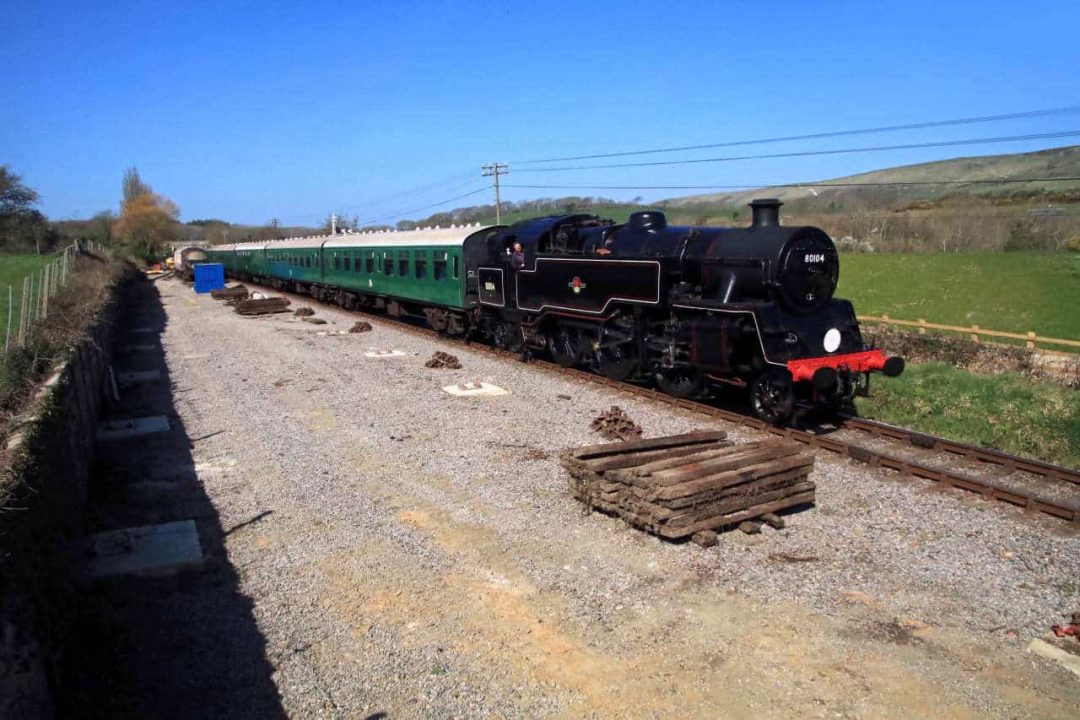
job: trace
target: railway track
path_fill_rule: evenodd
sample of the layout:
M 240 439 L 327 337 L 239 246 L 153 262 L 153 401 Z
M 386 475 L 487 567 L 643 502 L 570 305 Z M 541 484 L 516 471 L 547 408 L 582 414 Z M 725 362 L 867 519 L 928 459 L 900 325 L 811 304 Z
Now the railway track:
M 529 364 L 555 373 L 613 389 L 634 396 L 792 440 L 875 467 L 895 471 L 901 476 L 932 481 L 943 487 L 955 488 L 975 493 L 986 499 L 1003 502 L 1035 514 L 1044 514 L 1067 521 L 1080 529 L 1080 471 L 967 444 L 863 418 L 842 415 L 833 428 L 778 427 L 751 416 L 701 401 L 676 398 L 654 389 L 608 378 L 579 369 L 567 368 L 542 359 L 532 359 Z M 356 309 L 347 311 L 376 318 L 412 333 L 458 345 L 488 356 L 521 361 L 518 354 L 441 335 L 434 330 L 382 314 Z M 911 450 L 959 459 L 976 467 L 975 471 L 946 467 L 910 457 Z M 884 450 L 834 437 L 837 430 L 849 430 L 896 445 L 896 451 Z M 307 302 L 344 309 L 335 304 L 318 301 L 311 297 L 264 288 L 268 291 L 302 298 Z M 1028 478 L 1013 482 L 1004 482 L 1003 476 L 1020 473 Z M 1056 484 L 1057 492 L 1046 491 Z

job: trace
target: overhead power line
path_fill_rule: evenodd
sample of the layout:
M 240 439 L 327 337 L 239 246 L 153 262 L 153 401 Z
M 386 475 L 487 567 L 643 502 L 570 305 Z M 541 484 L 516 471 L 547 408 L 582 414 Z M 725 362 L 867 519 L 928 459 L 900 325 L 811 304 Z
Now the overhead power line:
M 406 195 L 411 196 L 424 195 L 436 191 L 443 191 L 452 190 L 470 184 L 475 176 L 471 170 L 457 173 L 417 186 L 400 190 L 387 195 L 360 202 L 340 209 L 350 209 L 370 206 L 384 203 L 390 200 Z M 448 188 L 444 186 L 452 185 Z
M 367 224 L 374 224 L 394 219 L 444 205 L 488 190 L 488 185 L 447 199 L 420 207 L 402 211 L 376 218 L 367 220 Z
M 458 173 L 414 187 L 405 189 L 377 198 L 343 206 L 335 206 L 337 211 L 349 211 L 384 203 L 395 198 L 406 195 L 412 196 L 414 200 L 432 193 L 437 190 L 442 193 L 451 192 L 463 187 L 474 184 L 476 175 L 471 171 Z M 326 218 L 327 212 L 278 217 L 285 220 L 316 219 Z M 462 182 L 450 183 L 461 178 L 467 178 Z
M 661 161 L 570 166 L 520 169 L 516 173 L 531 173 L 643 167 L 665 166 L 727 162 L 742 160 L 748 160 L 831 155 L 956 146 L 1050 139 L 1080 136 L 1080 130 L 1070 130 L 1057 132 L 984 138 L 974 138 L 958 140 L 878 146 L 874 146 L 753 155 Z
M 1080 181 L 1080 175 L 1059 177 L 1008 178 L 990 179 L 894 182 L 831 182 L 825 181 L 733 184 L 689 185 L 545 185 L 519 184 L 503 185 L 504 188 L 521 189 L 599 190 L 748 190 L 758 188 L 811 187 L 818 188 L 847 187 L 931 186 L 940 185 L 1001 184 L 1036 182 Z
M 807 140 L 813 140 L 847 136 L 923 129 L 1032 118 L 1080 113 L 1080 106 L 1066 106 L 1066 107 L 975 117 L 845 130 L 799 135 L 722 142 L 714 143 L 595 154 L 512 161 L 515 165 L 536 164 L 645 155 L 751 145 Z

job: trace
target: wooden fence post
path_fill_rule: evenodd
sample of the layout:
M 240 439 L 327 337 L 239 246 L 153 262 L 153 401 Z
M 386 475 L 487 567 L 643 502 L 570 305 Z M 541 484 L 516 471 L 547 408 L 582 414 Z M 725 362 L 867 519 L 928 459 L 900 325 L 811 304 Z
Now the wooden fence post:
M 5 357 L 9 350 L 10 342 L 13 307 L 13 290 L 11 285 L 9 284 L 8 290 L 7 323 L 5 327 Z
M 926 334 L 926 330 L 925 326 L 927 321 L 923 318 L 919 318 L 918 321 L 920 327 L 919 328 L 918 332 L 921 336 Z
M 47 318 L 48 312 L 48 303 L 52 285 L 51 278 L 51 264 L 46 264 L 43 270 L 42 286 L 43 292 L 41 300 L 41 319 Z
M 24 278 L 23 288 L 20 309 L 20 321 L 19 330 L 17 338 L 17 345 L 22 348 L 25 344 L 26 338 L 26 328 L 29 318 L 32 275 Z
M 974 342 L 979 343 L 979 332 L 978 334 L 979 326 L 977 325 L 972 325 L 971 328 L 972 332 L 970 337 Z
M 1035 339 L 1037 334 L 1033 331 L 1029 331 L 1027 334 L 1028 339 L 1026 342 L 1026 347 L 1033 350 L 1036 346 Z

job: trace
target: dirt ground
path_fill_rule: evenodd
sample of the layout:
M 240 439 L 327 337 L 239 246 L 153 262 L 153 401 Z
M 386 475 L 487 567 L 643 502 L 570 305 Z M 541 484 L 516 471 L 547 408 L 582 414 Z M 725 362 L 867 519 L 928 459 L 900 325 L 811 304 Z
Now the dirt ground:
M 600 442 L 587 428 L 594 411 L 619 403 L 653 435 L 712 425 L 522 365 L 494 360 L 403 333 L 375 320 L 372 333 L 339 336 L 357 317 L 317 306 L 328 326 L 307 325 L 288 316 L 244 319 L 177 282 L 160 285 L 166 320 L 161 338 L 177 414 L 189 438 L 195 471 L 221 525 L 223 550 L 264 644 L 265 659 L 282 713 L 294 717 L 717 717 L 942 718 L 1009 717 L 1072 718 L 1080 716 L 1080 679 L 997 633 L 975 633 L 918 608 L 951 603 L 962 615 L 969 599 L 950 596 L 949 578 L 921 579 L 900 592 L 877 592 L 874 585 L 831 583 L 817 590 L 822 602 L 800 602 L 784 594 L 785 573 L 801 573 L 799 583 L 814 582 L 814 570 L 774 563 L 768 591 L 753 578 L 726 574 L 715 550 L 661 542 L 602 515 L 586 515 L 570 497 L 556 455 L 568 445 Z M 480 379 L 508 388 L 508 397 L 453 399 L 439 386 Z M 720 538 L 726 552 L 749 555 L 790 536 L 726 534 Z M 429 370 L 422 363 L 441 348 L 462 358 L 461 371 Z M 368 358 L 369 348 L 403 350 L 400 358 Z M 818 485 L 849 468 L 825 463 Z M 927 502 L 952 503 L 966 512 L 960 500 L 927 496 Z M 864 482 L 889 491 L 889 482 L 872 478 Z M 228 654 L 229 636 L 219 636 L 220 651 Z M 793 515 L 790 532 L 798 537 L 800 520 Z M 218 716 L 246 713 L 225 707 Z

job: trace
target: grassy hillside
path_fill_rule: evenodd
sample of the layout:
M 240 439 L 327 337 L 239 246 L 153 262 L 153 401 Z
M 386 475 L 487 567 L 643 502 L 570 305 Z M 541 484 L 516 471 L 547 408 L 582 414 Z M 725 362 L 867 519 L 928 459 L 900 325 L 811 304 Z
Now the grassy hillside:
M 686 196 L 665 201 L 661 204 L 672 207 L 701 206 L 741 208 L 755 197 L 777 197 L 789 205 L 791 210 L 850 206 L 854 204 L 872 207 L 898 207 L 911 202 L 948 194 L 980 195 L 1006 193 L 1014 194 L 1051 193 L 1080 190 L 1080 181 L 1038 182 L 1001 185 L 976 183 L 971 181 L 1032 177 L 1080 177 L 1080 145 L 1035 152 L 960 158 L 891 168 L 821 181 L 825 183 L 921 183 L 947 181 L 962 184 L 945 186 L 910 185 L 906 187 L 876 187 L 868 186 L 815 188 L 813 192 L 805 187 L 770 187 L 747 191 Z M 791 178 L 810 181 L 814 178 Z
M 852 300 L 859 314 L 881 315 L 910 320 L 924 318 L 932 322 L 965 326 L 975 324 L 988 329 L 1018 332 L 1034 331 L 1040 335 L 1080 340 L 1080 253 L 986 253 L 844 254 L 841 259 L 841 279 L 837 294 Z
M 24 277 L 37 272 L 53 257 L 48 255 L 26 254 L 0 254 L 0 350 L 2 345 L 8 318 L 8 286 L 12 286 L 13 304 L 12 314 L 13 324 L 17 325 L 19 314 L 19 307 Z

